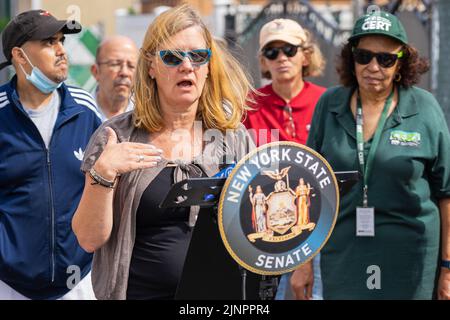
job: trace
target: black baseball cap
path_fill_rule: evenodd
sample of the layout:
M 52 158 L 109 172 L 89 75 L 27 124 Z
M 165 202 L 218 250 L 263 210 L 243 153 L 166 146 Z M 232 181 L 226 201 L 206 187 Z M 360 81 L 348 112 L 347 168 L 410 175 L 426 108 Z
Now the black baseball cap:
M 11 52 L 14 47 L 21 47 L 25 42 L 33 40 L 43 40 L 53 36 L 60 31 L 66 34 L 73 34 L 78 33 L 82 30 L 81 24 L 74 20 L 58 20 L 47 11 L 43 10 L 31 10 L 19 14 L 10 21 L 2 32 L 2 36 L 3 52 L 7 60 L 7 61 L 0 64 L 0 70 L 9 65 L 11 65 L 12 54 Z

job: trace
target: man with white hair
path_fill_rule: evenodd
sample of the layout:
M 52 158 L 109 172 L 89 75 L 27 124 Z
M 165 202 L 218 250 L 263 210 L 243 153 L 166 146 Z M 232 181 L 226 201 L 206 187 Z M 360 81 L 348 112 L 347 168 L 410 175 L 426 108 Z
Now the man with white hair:
M 124 112 L 130 111 L 134 108 L 130 98 L 131 94 L 131 88 L 135 73 L 138 56 L 138 50 L 132 39 L 124 36 L 114 36 L 104 40 L 97 49 L 96 58 L 96 63 L 91 66 L 91 72 L 97 81 L 98 85 L 94 93 L 98 107 L 104 121 Z

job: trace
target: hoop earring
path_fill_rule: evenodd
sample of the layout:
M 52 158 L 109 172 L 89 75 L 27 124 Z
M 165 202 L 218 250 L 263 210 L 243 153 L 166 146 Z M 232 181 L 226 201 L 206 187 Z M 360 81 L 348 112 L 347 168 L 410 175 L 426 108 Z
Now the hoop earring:
M 400 82 L 402 77 L 400 73 L 397 73 L 395 76 L 394 81 L 396 82 Z

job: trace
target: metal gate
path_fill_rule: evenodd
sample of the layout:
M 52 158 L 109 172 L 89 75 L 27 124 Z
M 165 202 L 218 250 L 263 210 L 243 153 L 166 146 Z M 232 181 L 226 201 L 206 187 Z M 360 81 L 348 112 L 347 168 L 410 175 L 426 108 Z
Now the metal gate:
M 267 22 L 277 18 L 288 18 L 297 21 L 304 27 L 310 30 L 319 45 L 322 52 L 327 62 L 323 76 L 311 80 L 315 83 L 327 87 L 338 85 L 339 81 L 335 68 L 336 62 L 336 58 L 340 51 L 341 47 L 346 41 L 352 30 L 343 30 L 326 20 L 310 3 L 303 1 L 292 1 L 286 0 L 271 3 L 264 7 L 258 16 L 250 22 L 243 32 L 236 36 L 236 41 L 238 45 L 234 50 L 237 57 L 244 65 L 247 69 L 252 77 L 256 87 L 261 86 L 261 81 L 258 58 L 259 40 L 259 32 L 262 26 Z M 422 56 L 430 59 L 431 53 L 431 26 L 430 19 L 423 19 L 424 15 L 419 16 L 414 12 L 404 11 L 396 13 L 406 28 L 411 44 L 417 48 Z M 424 75 L 419 86 L 428 90 L 431 90 L 431 73 Z
M 337 76 L 334 67 L 334 61 L 336 56 L 339 51 L 339 46 L 347 39 L 350 34 L 350 30 L 341 30 L 332 24 L 327 20 L 309 3 L 302 1 L 284 1 L 280 2 L 273 2 L 264 7 L 260 13 L 236 38 L 239 49 L 235 49 L 237 57 L 249 71 L 257 88 L 261 85 L 261 81 L 258 58 L 259 40 L 259 31 L 264 24 L 276 18 L 286 18 L 294 20 L 298 22 L 304 27 L 310 30 L 319 45 L 327 63 L 323 76 L 314 79 L 314 83 L 325 86 L 331 86 L 337 83 Z

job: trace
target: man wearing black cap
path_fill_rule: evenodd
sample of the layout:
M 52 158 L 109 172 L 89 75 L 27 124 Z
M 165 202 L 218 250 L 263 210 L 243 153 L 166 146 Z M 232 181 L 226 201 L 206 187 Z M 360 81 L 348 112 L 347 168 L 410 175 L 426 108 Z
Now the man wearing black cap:
M 4 30 L 2 35 L 3 51 L 7 61 L 0 64 L 0 69 L 12 64 L 17 73 L 11 81 L 0 87 L 0 221 L 0 299 L 94 299 L 89 272 L 92 257 L 80 248 L 71 229 L 71 219 L 80 199 L 84 184 L 84 177 L 80 170 L 81 159 L 90 137 L 101 122 L 95 103 L 91 96 L 83 90 L 64 85 L 68 71 L 67 55 L 63 45 L 66 34 L 73 34 L 81 31 L 81 25 L 74 21 L 57 20 L 45 10 L 32 10 L 20 14 L 11 20 Z

